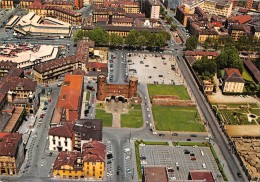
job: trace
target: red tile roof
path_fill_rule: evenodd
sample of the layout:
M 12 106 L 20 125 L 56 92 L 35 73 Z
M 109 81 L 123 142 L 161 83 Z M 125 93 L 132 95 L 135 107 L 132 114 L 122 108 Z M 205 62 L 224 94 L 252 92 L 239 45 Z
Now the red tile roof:
M 62 86 L 60 94 L 56 108 L 60 108 L 69 110 L 66 113 L 66 120 L 69 121 L 74 121 L 79 118 L 79 113 L 81 105 L 82 86 L 83 84 L 83 76 L 81 75 L 72 75 L 69 74 L 65 75 L 64 81 Z
M 185 51 L 185 56 L 211 56 L 215 57 L 219 55 L 219 53 L 218 52 L 214 52 L 213 50 L 213 52 L 205 51 Z
M 190 172 L 190 176 L 192 180 L 204 180 L 206 182 L 215 182 L 215 181 L 211 172 L 212 171 L 206 170 L 191 170 Z
M 22 134 L 16 133 L 0 133 L 0 156 L 7 156 L 16 157 L 18 148 L 21 143 L 22 145 Z
M 239 70 L 234 68 L 226 68 L 224 69 L 228 77 L 229 76 L 230 77 L 231 76 L 235 73 L 239 75 L 241 78 L 241 74 Z
M 231 20 L 238 21 L 240 25 L 241 24 L 244 24 L 252 20 L 252 17 L 249 15 L 237 15 L 239 16 L 235 16 L 228 19 Z
M 71 123 L 65 123 L 65 124 L 61 126 L 55 127 L 49 129 L 49 135 L 62 137 L 71 138 L 73 137 L 73 130 L 72 132 L 73 124 Z
M 93 62 L 89 62 L 88 65 L 88 67 L 93 68 L 106 68 L 107 66 L 107 64 L 103 63 Z
M 166 170 L 166 167 L 158 166 L 146 166 L 144 169 L 144 173 L 145 181 L 148 182 L 167 182 L 169 181 L 168 178 Z
M 82 154 L 80 152 L 76 151 L 71 152 L 67 152 L 61 151 L 63 152 L 60 152 L 54 163 L 53 168 L 55 170 L 60 170 L 62 166 L 67 165 L 68 165 L 74 168 L 74 170 L 75 170 L 74 166 L 75 167 L 77 163 L 77 157 L 81 156 L 82 158 Z M 79 170 L 82 170 L 82 167 L 78 167 Z
M 54 163 L 53 169 L 56 170 L 60 170 L 62 166 L 67 165 L 71 166 L 75 169 L 73 170 L 82 170 L 82 167 L 80 167 L 79 168 L 77 159 L 79 158 L 83 159 L 83 162 L 104 162 L 105 160 L 106 151 L 105 148 L 106 148 L 105 145 L 100 142 L 98 142 L 94 141 L 94 142 L 85 143 L 83 146 L 84 150 L 83 153 L 77 152 L 79 151 L 69 152 L 60 152 Z
M 82 148 L 82 152 L 84 155 L 84 161 L 89 162 L 104 162 L 105 160 L 106 150 L 106 146 L 102 143 L 98 141 L 92 141 L 88 143 L 84 143 Z

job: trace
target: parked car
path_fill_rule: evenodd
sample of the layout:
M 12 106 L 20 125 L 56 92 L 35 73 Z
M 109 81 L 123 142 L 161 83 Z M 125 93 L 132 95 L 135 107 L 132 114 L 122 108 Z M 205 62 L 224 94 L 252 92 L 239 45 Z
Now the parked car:
M 189 136 L 193 137 L 197 137 L 197 135 L 196 134 L 192 134 Z
M 237 176 L 241 178 L 242 176 L 243 175 L 239 172 L 237 172 Z
M 178 133 L 173 133 L 172 136 L 178 136 Z
M 159 136 L 165 136 L 165 134 L 159 134 Z

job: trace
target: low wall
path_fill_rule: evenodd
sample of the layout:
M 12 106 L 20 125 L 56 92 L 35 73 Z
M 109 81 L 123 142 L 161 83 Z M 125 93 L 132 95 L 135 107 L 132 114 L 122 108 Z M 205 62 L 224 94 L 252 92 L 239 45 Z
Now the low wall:
M 180 100 L 178 96 L 168 95 L 156 95 L 152 97 L 152 103 L 153 105 L 162 106 L 195 106 L 195 103 L 191 100 Z

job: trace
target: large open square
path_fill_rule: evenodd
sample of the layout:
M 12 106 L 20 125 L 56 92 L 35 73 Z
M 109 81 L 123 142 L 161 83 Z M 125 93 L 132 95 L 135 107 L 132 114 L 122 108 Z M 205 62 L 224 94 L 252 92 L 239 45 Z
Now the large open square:
M 178 66 L 176 62 L 174 57 L 169 55 L 155 54 L 136 54 L 132 53 L 130 58 L 128 54 L 127 61 L 127 73 L 131 76 L 133 75 L 138 77 L 139 82 L 149 84 L 153 83 L 152 84 L 156 83 L 161 84 L 172 84 L 179 85 L 183 83 L 183 78 L 181 78 L 179 73 Z
M 142 166 L 146 166 L 144 165 L 151 166 L 156 165 L 165 166 L 173 169 L 173 172 L 168 172 L 169 177 L 174 178 L 174 177 L 178 180 L 188 179 L 188 175 L 190 170 L 210 170 L 214 178 L 217 182 L 223 181 L 222 177 L 217 164 L 211 151 L 209 147 L 205 147 L 179 146 L 178 147 L 172 146 L 159 146 L 161 147 L 151 145 L 147 145 L 143 146 L 139 145 L 139 152 L 141 157 L 147 159 L 143 162 L 141 161 Z
M 200 118 L 200 116 L 196 108 L 197 107 L 190 107 L 170 106 L 153 106 L 152 108 L 154 120 L 155 122 L 156 130 L 165 131 L 185 131 L 202 132 L 204 131 L 204 127 Z

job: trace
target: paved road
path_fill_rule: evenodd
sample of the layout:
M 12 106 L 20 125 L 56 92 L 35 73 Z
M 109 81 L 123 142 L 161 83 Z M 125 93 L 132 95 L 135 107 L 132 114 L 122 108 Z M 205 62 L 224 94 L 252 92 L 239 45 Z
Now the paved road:
M 219 127 L 217 123 L 217 121 L 214 115 L 211 111 L 210 108 L 209 103 L 205 102 L 204 97 L 201 92 L 200 92 L 194 79 L 184 60 L 181 56 L 178 56 L 179 63 L 179 67 L 184 75 L 188 85 L 189 85 L 192 92 L 203 115 L 206 120 L 208 123 L 211 129 L 211 131 L 216 141 L 216 142 L 220 148 L 223 155 L 228 164 L 229 168 L 232 173 L 233 177 L 237 182 L 239 181 L 243 182 L 248 180 L 242 178 L 238 178 L 236 173 L 239 171 L 243 174 L 242 169 L 240 168 L 238 163 L 234 155 L 231 154 L 227 145 L 228 142 L 227 142 L 226 138 L 223 133 Z

